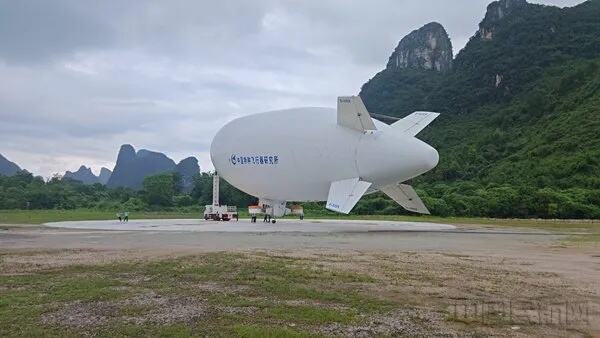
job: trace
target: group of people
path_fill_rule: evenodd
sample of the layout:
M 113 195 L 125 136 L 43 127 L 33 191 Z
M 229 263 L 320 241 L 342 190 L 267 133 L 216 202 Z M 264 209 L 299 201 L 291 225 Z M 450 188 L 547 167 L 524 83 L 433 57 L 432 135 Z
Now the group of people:
M 120 212 L 116 214 L 118 219 L 119 219 L 119 222 L 128 222 L 129 218 L 129 213 L 127 212 Z

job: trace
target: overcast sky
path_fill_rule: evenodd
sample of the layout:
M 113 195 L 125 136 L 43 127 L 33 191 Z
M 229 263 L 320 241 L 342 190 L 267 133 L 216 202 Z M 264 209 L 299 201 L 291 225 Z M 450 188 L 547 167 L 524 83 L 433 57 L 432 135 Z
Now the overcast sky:
M 329 0 L 295 1 L 253 0 L 187 1 L 182 0 L 160 1 L 0 0 L 0 153 L 30 171 L 47 177 L 66 170 L 75 170 L 82 164 L 92 167 L 97 174 L 101 166 L 113 168 L 119 146 L 124 143 L 165 153 L 177 161 L 188 156 L 198 156 L 203 171 L 212 169 L 208 152 L 213 135 L 227 122 L 237 117 L 270 110 L 300 106 L 335 106 L 336 96 L 357 94 L 362 84 L 383 68 L 399 40 L 411 31 L 431 21 L 438 21 L 445 26 L 453 42 L 456 54 L 474 33 L 485 12 L 488 0 L 388 0 L 366 1 Z M 545 0 L 534 2 L 562 6 L 573 6 L 582 0 Z

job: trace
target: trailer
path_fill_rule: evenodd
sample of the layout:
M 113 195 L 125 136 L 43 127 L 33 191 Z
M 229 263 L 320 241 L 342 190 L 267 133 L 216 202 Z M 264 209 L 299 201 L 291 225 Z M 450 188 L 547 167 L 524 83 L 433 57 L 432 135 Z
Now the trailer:
M 235 219 L 237 222 L 238 216 L 237 207 L 233 206 L 220 206 L 206 205 L 205 207 L 204 216 L 203 214 L 205 220 L 222 221 L 229 221 Z
M 222 221 L 230 221 L 234 219 L 238 222 L 239 218 L 236 206 L 220 205 L 219 198 L 219 182 L 220 178 L 216 172 L 213 176 L 213 201 L 212 205 L 206 205 L 203 216 L 205 220 Z

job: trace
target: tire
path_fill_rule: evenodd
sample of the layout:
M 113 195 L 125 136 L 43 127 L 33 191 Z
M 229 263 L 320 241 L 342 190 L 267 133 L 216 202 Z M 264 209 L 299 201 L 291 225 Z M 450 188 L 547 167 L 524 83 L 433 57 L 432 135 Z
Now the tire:
M 276 222 L 275 218 L 274 220 L 273 218 L 272 223 L 275 224 Z

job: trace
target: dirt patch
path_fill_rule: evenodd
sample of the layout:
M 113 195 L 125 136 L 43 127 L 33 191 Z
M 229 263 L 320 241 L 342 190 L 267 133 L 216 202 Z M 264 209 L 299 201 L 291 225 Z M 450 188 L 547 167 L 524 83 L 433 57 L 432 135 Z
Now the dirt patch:
M 227 306 L 223 307 L 218 307 L 217 309 L 221 312 L 227 314 L 238 314 L 251 315 L 259 311 L 259 308 L 251 306 L 245 307 L 238 307 Z
M 286 253 L 287 258 L 295 258 L 331 271 L 352 271 L 373 277 L 375 282 L 354 287 L 368 294 L 413 308 L 421 308 L 417 312 L 401 310 L 387 315 L 368 318 L 359 325 L 345 325 L 333 324 L 320 329 L 321 333 L 353 336 L 392 335 L 449 335 L 471 333 L 487 336 L 500 334 L 511 336 L 544 335 L 560 335 L 566 332 L 576 336 L 600 327 L 600 271 L 588 252 L 570 250 L 565 253 L 539 250 L 528 255 L 521 256 L 456 254 L 434 253 L 346 252 L 342 255 L 335 253 L 321 253 L 321 257 L 314 252 Z M 468 313 L 459 313 L 459 318 L 448 318 L 456 307 L 462 309 L 469 306 Z M 440 329 L 428 332 L 421 326 L 426 323 Z M 570 313 L 570 322 L 565 322 L 565 312 Z M 485 318 L 480 319 L 482 310 Z M 503 312 L 497 311 L 500 306 Z
M 150 276 L 145 275 L 137 273 L 121 273 L 117 275 L 117 280 L 121 281 L 129 285 L 137 286 L 143 283 L 148 282 L 152 280 L 152 277 Z
M 195 286 L 197 289 L 213 293 L 215 292 L 226 293 L 237 293 L 251 289 L 247 286 L 243 285 L 227 285 L 220 283 L 212 283 L 208 282 L 206 283 L 200 283 Z
M 458 337 L 459 334 L 445 325 L 443 317 L 439 314 L 429 311 L 424 311 L 415 309 L 409 310 L 399 310 L 383 315 L 377 315 L 362 320 L 360 325 L 344 325 L 336 323 L 323 326 L 317 329 L 317 333 L 332 336 L 357 337 L 389 336 L 434 337 Z
M 472 299 L 515 299 L 524 298 L 536 300 L 545 299 L 571 301 L 588 300 L 592 297 L 600 300 L 600 272 L 597 268 L 597 263 L 583 252 L 576 255 L 572 252 L 566 258 L 560 253 L 541 253 L 518 257 L 511 256 L 451 255 L 443 253 L 379 253 L 375 252 L 363 253 L 349 252 L 344 256 L 329 256 L 319 261 L 320 266 L 333 270 L 353 271 L 371 276 L 379 281 L 374 291 L 389 296 L 386 291 L 395 291 L 403 296 L 412 294 L 435 299 L 465 300 Z M 300 259 L 312 258 L 303 253 L 297 256 Z
M 325 302 L 313 300 L 306 300 L 303 299 L 299 300 L 284 300 L 277 303 L 284 304 L 288 306 L 305 306 L 319 308 L 325 308 L 339 310 L 346 310 L 350 309 L 350 307 L 330 302 Z
M 16 250 L 0 252 L 0 275 L 28 274 L 40 271 L 57 269 L 68 266 L 79 265 L 91 266 L 96 265 L 104 265 L 122 262 L 145 262 L 150 260 L 154 261 L 164 259 L 174 258 L 180 256 L 167 252 L 123 250 L 99 250 L 77 249 L 69 249 L 67 250 Z
M 191 297 L 172 297 L 160 296 L 152 292 L 148 292 L 130 299 L 111 302 L 104 301 L 100 302 L 77 302 L 61 305 L 58 310 L 44 314 L 41 318 L 42 324 L 46 324 L 78 328 L 82 328 L 106 325 L 110 321 L 116 320 L 127 323 L 138 324 L 155 324 L 159 325 L 177 322 L 193 322 L 202 317 L 209 311 L 209 306 L 202 299 Z M 131 314 L 131 312 L 139 312 L 139 314 Z
M 123 318 L 125 322 L 129 322 L 137 324 L 143 324 L 148 323 L 161 325 L 170 323 L 179 322 L 191 323 L 206 315 L 210 308 L 207 305 L 203 300 L 191 297 L 155 297 L 141 302 L 136 300 L 131 305 L 140 306 L 151 306 L 153 309 L 146 313 L 135 316 L 126 316 Z
M 94 326 L 100 326 L 105 325 L 108 321 L 110 316 L 116 308 L 116 305 L 101 302 L 91 303 L 74 302 L 66 305 L 57 311 L 45 314 L 41 318 L 41 323 L 45 325 L 54 325 L 65 326 L 75 328 L 82 328 Z

